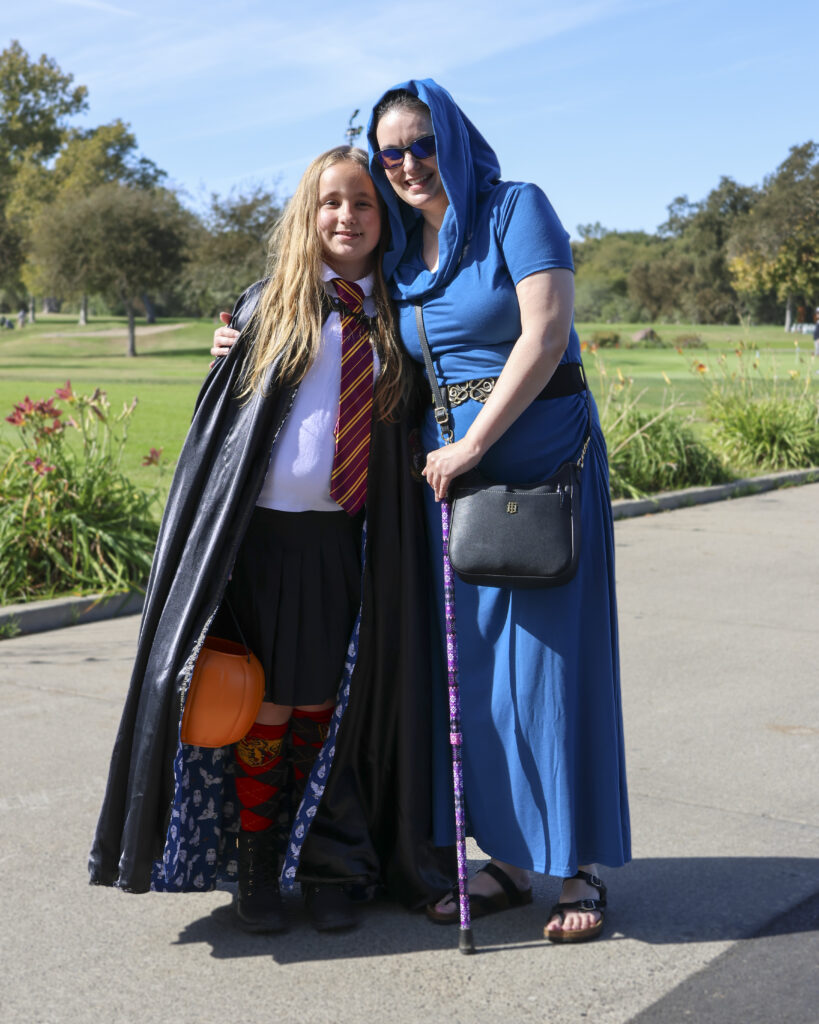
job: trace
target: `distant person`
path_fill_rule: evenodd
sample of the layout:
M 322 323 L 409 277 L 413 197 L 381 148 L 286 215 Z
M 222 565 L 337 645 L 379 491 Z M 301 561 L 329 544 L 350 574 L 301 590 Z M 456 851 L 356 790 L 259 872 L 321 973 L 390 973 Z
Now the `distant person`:
M 21 308 L 17 315 L 18 324 L 21 329 L 25 326 L 27 316 L 27 312 L 25 308 Z

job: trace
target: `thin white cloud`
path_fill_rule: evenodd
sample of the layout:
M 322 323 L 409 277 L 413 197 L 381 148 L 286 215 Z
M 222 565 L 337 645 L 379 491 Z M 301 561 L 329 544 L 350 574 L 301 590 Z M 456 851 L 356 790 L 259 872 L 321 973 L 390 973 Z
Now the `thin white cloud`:
M 213 76 L 212 86 L 220 74 L 257 81 L 262 88 L 288 90 L 302 112 L 307 114 L 371 95 L 403 77 L 442 73 L 638 9 L 658 5 L 658 0 L 585 0 L 570 6 L 561 0 L 510 0 L 502 5 L 493 0 L 454 0 L 450 3 L 422 0 L 403 9 L 364 0 L 349 10 L 351 31 L 337 32 L 322 13 L 312 14 L 311 5 L 267 7 L 262 14 L 257 3 L 241 18 L 232 18 L 228 29 L 208 15 L 206 4 L 199 18 L 187 25 L 185 35 L 166 31 L 163 16 L 156 14 L 146 21 L 146 30 L 131 38 L 129 60 L 122 60 L 122 53 L 103 53 L 90 46 L 84 71 L 75 66 L 76 74 L 95 89 L 137 92 L 143 97 L 171 86 L 191 84 L 201 76 Z M 271 124 L 287 119 L 286 113 L 271 106 Z M 97 0 L 63 0 L 72 3 L 93 3 Z M 249 108 L 261 98 L 250 96 Z
M 90 9 L 125 17 L 136 18 L 139 16 L 136 12 L 107 3 L 102 0 L 53 0 L 58 4 L 65 6 L 77 7 Z

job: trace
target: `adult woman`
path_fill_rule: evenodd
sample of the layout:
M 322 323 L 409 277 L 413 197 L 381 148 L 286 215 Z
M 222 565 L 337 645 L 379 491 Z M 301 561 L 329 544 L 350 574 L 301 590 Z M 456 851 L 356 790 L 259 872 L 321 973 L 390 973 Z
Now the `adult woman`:
M 454 477 L 477 465 L 491 478 L 529 484 L 550 476 L 581 448 L 588 422 L 586 395 L 579 389 L 559 397 L 547 386 L 559 367 L 580 362 L 579 342 L 572 325 L 572 261 L 567 236 L 543 193 L 534 186 L 501 181 L 496 155 L 444 89 L 431 80 L 405 82 L 386 93 L 375 107 L 368 129 L 372 176 L 388 207 L 392 238 L 384 263 L 398 309 L 401 336 L 411 356 L 422 360 L 414 307 L 421 304 L 438 380 L 447 385 L 483 378 L 491 392 L 483 405 L 470 398 L 452 410 L 456 442 L 442 448 L 431 407 L 423 423 L 428 522 L 435 570 L 441 567 L 440 502 Z M 578 574 L 569 584 L 549 591 L 477 587 L 456 581 L 466 803 L 472 834 L 493 861 L 469 883 L 474 915 L 521 905 L 532 899 L 527 870 L 551 873 L 566 880 L 544 932 L 552 941 L 580 941 L 600 935 L 606 887 L 589 869 L 596 861 L 618 867 L 631 857 L 621 718 L 611 515 L 605 445 L 592 402 L 591 444 L 582 473 L 582 550 Z M 436 837 L 442 845 L 453 840 L 444 751 L 439 741 L 436 780 Z M 427 909 L 431 919 L 445 924 L 458 920 L 454 893 Z M 443 738 L 446 718 L 437 715 L 436 736 Z M 435 591 L 442 605 L 440 578 Z

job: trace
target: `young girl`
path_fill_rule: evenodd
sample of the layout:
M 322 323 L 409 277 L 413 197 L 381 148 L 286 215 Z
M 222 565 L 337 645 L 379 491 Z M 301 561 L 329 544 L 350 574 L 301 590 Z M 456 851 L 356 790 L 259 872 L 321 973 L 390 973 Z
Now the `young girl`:
M 361 150 L 339 146 L 310 164 L 274 234 L 270 277 L 242 294 L 231 317 L 240 339 L 205 381 L 170 491 L 146 596 L 137 656 L 90 861 L 91 882 L 136 891 L 208 890 L 223 878 L 238 877 L 237 920 L 250 931 L 281 931 L 288 923 L 277 880 L 282 859 L 285 883 L 301 880 L 312 922 L 320 930 L 350 927 L 357 919 L 349 888 L 383 885 L 410 905 L 419 905 L 447 884 L 430 842 L 427 662 L 424 560 L 415 542 L 423 534 L 417 485 L 409 478 L 410 454 L 400 417 L 410 391 L 381 272 L 382 210 Z M 233 617 L 266 671 L 265 699 L 254 726 L 236 747 L 214 750 L 187 746 L 179 739 L 179 721 L 196 655 L 207 632 L 229 636 Z

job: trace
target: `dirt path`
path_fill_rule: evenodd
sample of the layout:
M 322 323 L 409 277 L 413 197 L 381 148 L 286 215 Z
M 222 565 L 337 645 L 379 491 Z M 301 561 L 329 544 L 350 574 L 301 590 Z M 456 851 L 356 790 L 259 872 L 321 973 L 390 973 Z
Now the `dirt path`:
M 65 338 L 128 338 L 128 329 L 113 328 L 108 330 L 96 331 L 67 331 L 38 334 L 38 338 L 48 339 Z M 137 326 L 135 330 L 137 338 L 156 334 L 174 331 L 191 326 L 188 322 L 169 325 L 160 325 Z

